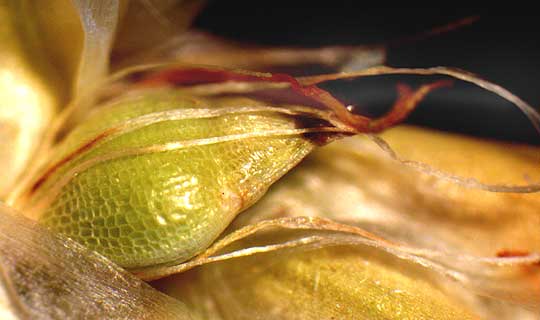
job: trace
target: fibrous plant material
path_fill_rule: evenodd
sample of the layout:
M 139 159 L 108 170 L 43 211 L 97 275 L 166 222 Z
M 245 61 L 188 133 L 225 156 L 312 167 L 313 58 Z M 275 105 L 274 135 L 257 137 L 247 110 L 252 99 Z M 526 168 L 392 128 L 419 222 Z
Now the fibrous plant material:
M 18 216 L 6 216 L 2 241 L 2 305 L 11 316 L 78 317 L 91 313 L 148 318 L 157 312 L 165 318 L 273 318 L 300 319 L 361 317 L 379 319 L 433 318 L 458 319 L 531 317 L 540 308 L 537 197 L 539 174 L 536 166 L 538 149 L 526 146 L 517 147 L 411 128 L 384 131 L 402 122 L 423 98 L 434 90 L 452 86 L 448 79 L 429 81 L 414 88 L 397 83 L 398 96 L 390 112 L 377 119 L 352 112 L 357 108 L 338 99 L 324 84 L 331 81 L 390 74 L 442 75 L 478 85 L 516 104 L 538 130 L 540 117 L 528 104 L 501 87 L 463 71 L 445 68 L 415 69 L 381 67 L 297 78 L 286 74 L 247 71 L 184 63 L 224 63 L 263 71 L 304 60 L 340 70 L 381 62 L 384 50 L 378 47 L 338 47 L 306 50 L 251 48 L 196 34 L 176 36 L 169 22 L 181 18 L 187 26 L 190 14 L 200 9 L 197 1 L 92 2 L 60 0 L 41 5 L 50 8 L 51 14 L 37 13 L 25 4 L 0 6 L 0 13 L 21 24 L 20 16 L 43 27 L 43 40 L 63 33 L 73 45 L 59 44 L 38 57 L 28 58 L 21 44 L 40 45 L 35 26 L 0 34 L 12 42 L 0 51 L 2 57 L 14 58 L 0 72 L 15 72 L 29 90 L 48 99 L 34 99 L 31 107 L 49 112 L 38 127 L 24 131 L 32 145 L 20 150 L 20 134 L 10 130 L 12 123 L 24 128 L 27 118 L 19 115 L 0 127 L 8 133 L 0 162 L 19 166 L 10 172 L 6 200 L 21 212 L 1 209 L 33 218 L 39 225 Z M 139 278 L 150 280 L 182 274 L 159 282 L 159 289 L 186 302 L 186 306 L 155 291 L 121 268 L 126 268 Z M 39 156 L 28 165 L 14 160 L 17 153 L 31 160 L 32 151 Z M 164 25 L 143 24 L 163 16 Z M 61 268 L 73 271 L 59 280 Z M 375 60 L 359 63 L 364 53 Z M 366 133 L 371 141 L 357 137 L 343 138 Z M 466 162 L 456 150 L 466 150 Z M 40 69 L 32 66 L 38 62 L 49 67 Z M 64 22 L 74 28 L 61 30 Z

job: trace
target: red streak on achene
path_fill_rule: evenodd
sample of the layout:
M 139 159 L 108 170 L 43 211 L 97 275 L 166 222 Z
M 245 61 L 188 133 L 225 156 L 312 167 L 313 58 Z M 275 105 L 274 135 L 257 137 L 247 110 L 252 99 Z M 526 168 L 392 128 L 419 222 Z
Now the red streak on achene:
M 93 146 L 102 140 L 114 133 L 119 128 L 113 128 L 103 132 L 89 141 L 85 143 L 72 152 L 67 155 L 51 166 L 41 175 L 39 179 L 35 181 L 29 191 L 29 195 L 33 193 L 51 176 L 63 165 L 90 149 Z
M 198 68 L 193 68 L 189 69 L 173 69 L 165 70 L 149 75 L 137 84 L 145 86 L 158 86 L 167 84 L 188 86 L 201 84 L 220 83 L 229 81 L 254 82 L 268 82 L 289 83 L 293 89 L 302 89 L 302 87 L 294 77 L 284 74 L 266 74 L 234 72 L 225 70 Z
M 452 83 L 446 80 L 424 85 L 417 89 L 400 90 L 400 97 L 395 103 L 390 112 L 381 118 L 375 119 L 349 112 L 347 106 L 329 92 L 316 86 L 326 81 L 351 78 L 344 74 L 320 76 L 316 82 L 303 84 L 293 77 L 285 74 L 274 74 L 239 71 L 231 71 L 220 69 L 198 68 L 177 68 L 160 71 L 147 75 L 135 84 L 147 87 L 167 85 L 180 86 L 191 86 L 201 84 L 208 84 L 230 82 L 256 82 L 287 83 L 290 87 L 290 91 L 302 98 L 313 107 L 332 110 L 342 123 L 346 124 L 352 128 L 358 133 L 373 133 L 378 132 L 402 122 L 423 98 L 431 91 L 438 88 L 450 85 Z
M 283 83 L 289 84 L 291 89 L 295 92 L 306 98 L 312 99 L 316 102 L 323 105 L 327 105 L 323 97 L 330 94 L 326 91 L 319 88 L 315 85 L 302 86 L 295 78 L 286 74 L 278 74 L 239 72 L 215 69 L 195 68 L 190 69 L 173 69 L 165 70 L 149 75 L 137 84 L 147 87 L 151 87 L 165 85 L 190 86 L 202 84 L 206 84 L 230 82 L 260 82 Z
M 304 99 L 311 105 L 318 108 L 326 108 L 331 109 L 343 120 L 348 123 L 353 125 L 359 132 L 371 132 L 368 125 L 372 119 L 358 115 L 354 115 L 354 121 L 350 120 L 350 114 L 344 104 L 327 91 L 320 88 L 315 84 L 302 85 L 298 80 L 291 76 L 284 74 L 274 74 L 224 70 L 220 69 L 194 68 L 188 69 L 172 69 L 160 71 L 146 76 L 135 84 L 147 87 L 152 87 L 165 85 L 184 86 L 192 86 L 200 84 L 206 84 L 230 82 L 257 82 L 286 83 L 290 86 L 290 90 Z
M 301 85 L 296 78 L 286 74 L 278 74 L 232 71 L 216 69 L 198 68 L 192 68 L 188 69 L 173 69 L 165 70 L 149 75 L 136 84 L 148 87 L 156 87 L 164 85 L 187 86 L 192 86 L 202 84 L 207 84 L 231 82 L 258 82 L 285 83 L 289 84 L 292 91 L 303 98 L 311 105 L 316 107 L 346 109 L 345 105 L 339 101 L 328 92 L 314 85 Z M 328 105 L 333 103 L 333 106 Z

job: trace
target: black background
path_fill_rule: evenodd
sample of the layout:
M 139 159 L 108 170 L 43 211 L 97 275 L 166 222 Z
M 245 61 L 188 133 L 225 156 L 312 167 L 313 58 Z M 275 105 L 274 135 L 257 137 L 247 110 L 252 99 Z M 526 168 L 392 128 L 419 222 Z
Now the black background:
M 283 46 L 314 47 L 329 45 L 351 45 L 388 44 L 470 16 L 478 16 L 479 20 L 468 26 L 426 39 L 389 47 L 387 65 L 399 67 L 418 67 L 449 66 L 464 69 L 503 86 L 535 107 L 540 107 L 540 35 L 538 29 L 540 18 L 532 15 L 535 11 L 525 8 L 509 9 L 495 13 L 479 8 L 455 8 L 450 6 L 434 8 L 403 7 L 361 7 L 332 2 L 321 5 L 306 5 L 301 2 L 213 1 L 204 9 L 195 22 L 195 27 L 232 39 L 254 44 Z M 457 82 L 452 89 L 442 89 L 430 95 L 411 116 L 408 121 L 419 125 L 501 139 L 540 144 L 540 138 L 526 118 L 509 103 L 478 88 Z M 369 79 L 337 84 L 342 89 L 343 97 L 364 106 L 367 114 L 379 113 L 391 104 L 397 79 L 392 77 L 378 77 Z M 432 82 L 433 78 L 414 77 L 413 82 L 421 83 Z

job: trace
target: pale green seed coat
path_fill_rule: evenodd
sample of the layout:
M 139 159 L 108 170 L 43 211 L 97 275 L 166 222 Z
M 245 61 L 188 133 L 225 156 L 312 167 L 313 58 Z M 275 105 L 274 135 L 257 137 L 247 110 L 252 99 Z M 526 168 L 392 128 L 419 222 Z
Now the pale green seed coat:
M 313 148 L 312 143 L 299 135 L 260 137 L 196 146 L 170 151 L 123 157 L 99 163 L 78 174 L 64 186 L 59 194 L 40 218 L 44 224 L 103 254 L 127 268 L 141 267 L 189 259 L 209 246 L 238 213 L 255 202 L 271 184 L 289 170 Z M 58 169 L 40 188 L 35 197 L 42 195 L 70 169 L 90 158 L 129 148 L 265 130 L 294 129 L 297 125 L 291 117 L 269 112 L 225 115 L 213 118 L 166 121 L 153 124 L 122 134 L 95 146 Z M 223 107 L 260 104 L 252 100 L 234 98 L 195 100 L 173 91 L 159 94 L 148 93 L 137 99 L 130 99 L 99 111 L 70 134 L 55 160 L 60 159 L 106 129 L 123 121 L 152 112 L 180 108 Z

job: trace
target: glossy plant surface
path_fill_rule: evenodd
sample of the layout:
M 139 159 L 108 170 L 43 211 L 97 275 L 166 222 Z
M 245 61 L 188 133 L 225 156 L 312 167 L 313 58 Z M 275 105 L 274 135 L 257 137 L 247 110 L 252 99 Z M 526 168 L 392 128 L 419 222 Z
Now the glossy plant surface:
M 186 119 L 169 120 L 167 112 L 185 113 L 197 113 L 210 107 L 214 110 L 239 105 L 257 105 L 257 102 L 244 99 L 205 100 L 186 97 L 172 90 L 171 92 L 147 93 L 104 107 L 69 136 L 56 157 L 59 165 L 47 173 L 33 201 L 45 201 L 48 207 L 38 219 L 44 224 L 105 255 L 125 267 L 137 267 L 188 259 L 208 246 L 240 211 L 248 207 L 264 193 L 269 185 L 291 168 L 312 149 L 312 144 L 301 136 L 288 134 L 286 130 L 295 130 L 296 123 L 293 118 L 270 112 L 234 113 L 208 117 L 185 116 Z M 145 115 L 150 123 L 133 124 L 136 120 L 145 121 Z

